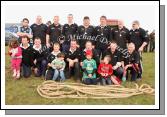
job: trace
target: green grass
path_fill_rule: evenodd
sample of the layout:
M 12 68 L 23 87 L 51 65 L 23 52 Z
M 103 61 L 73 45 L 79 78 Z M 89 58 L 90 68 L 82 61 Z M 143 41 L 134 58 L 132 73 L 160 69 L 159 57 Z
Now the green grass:
M 38 94 L 36 90 L 37 86 L 43 82 L 44 81 L 43 78 L 37 78 L 33 76 L 30 78 L 20 78 L 22 79 L 16 81 L 12 79 L 12 72 L 10 68 L 10 58 L 7 54 L 6 56 L 5 63 L 5 101 L 6 105 L 59 105 L 63 104 L 68 105 L 72 104 L 75 105 L 102 105 L 100 104 L 109 105 L 154 105 L 155 103 L 155 97 L 151 95 L 146 95 L 146 94 L 134 96 L 128 98 L 118 99 L 47 99 L 42 97 Z M 154 53 L 145 53 L 143 54 L 143 58 L 144 70 L 143 77 L 142 81 L 138 82 L 139 85 L 146 83 L 154 87 L 155 79 L 155 71 L 154 73 L 155 64 L 154 57 L 155 59 Z M 129 82 L 126 82 L 125 86 L 128 87 L 130 87 L 134 86 L 133 83 Z M 65 82 L 74 82 L 74 81 L 69 79 Z M 6 46 L 6 50 L 7 52 L 7 48 Z

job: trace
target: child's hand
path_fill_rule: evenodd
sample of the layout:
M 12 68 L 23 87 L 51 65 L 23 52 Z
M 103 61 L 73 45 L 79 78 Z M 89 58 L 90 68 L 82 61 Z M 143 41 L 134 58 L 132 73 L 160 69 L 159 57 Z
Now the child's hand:
M 34 64 L 38 63 L 37 62 L 36 58 L 34 61 Z
M 83 62 L 80 62 L 80 66 L 82 67 L 83 66 Z
M 89 74 L 88 77 L 91 78 L 92 76 L 92 74 Z

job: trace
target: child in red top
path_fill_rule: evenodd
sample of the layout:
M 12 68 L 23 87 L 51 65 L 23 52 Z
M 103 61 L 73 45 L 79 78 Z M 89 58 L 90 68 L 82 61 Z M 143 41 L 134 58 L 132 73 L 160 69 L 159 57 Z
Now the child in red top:
M 22 50 L 19 46 L 19 44 L 17 40 L 15 39 L 11 39 L 9 45 L 9 54 L 11 57 L 11 65 L 13 72 L 13 76 L 15 79 L 19 79 L 20 77 L 20 68 L 22 60 Z
M 98 68 L 98 72 L 100 75 L 101 83 L 102 85 L 106 85 L 106 82 L 109 86 L 110 85 L 112 84 L 111 80 L 111 76 L 113 73 L 112 65 L 108 63 L 112 60 L 111 59 L 109 55 L 108 55 L 104 57 L 103 62 L 101 62 Z

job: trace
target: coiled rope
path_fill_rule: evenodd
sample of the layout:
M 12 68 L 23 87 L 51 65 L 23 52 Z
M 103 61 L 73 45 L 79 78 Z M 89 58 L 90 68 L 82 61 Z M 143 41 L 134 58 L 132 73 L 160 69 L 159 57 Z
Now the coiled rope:
M 114 98 L 125 98 L 130 97 L 135 95 L 146 94 L 154 95 L 155 90 L 149 85 L 147 84 L 142 84 L 139 88 L 139 85 L 135 83 L 134 82 L 135 88 L 125 88 L 124 86 L 118 85 L 98 86 L 100 85 L 86 85 L 79 83 L 60 83 L 53 81 L 44 81 L 42 84 L 37 87 L 37 91 L 39 94 L 41 96 L 45 98 L 92 98 L 97 99 Z

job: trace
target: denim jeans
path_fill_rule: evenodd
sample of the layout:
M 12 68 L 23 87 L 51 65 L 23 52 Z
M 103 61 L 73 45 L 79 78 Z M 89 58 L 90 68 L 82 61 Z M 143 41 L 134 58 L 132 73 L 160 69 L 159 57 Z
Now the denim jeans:
M 107 78 L 101 78 L 101 84 L 103 85 L 107 85 L 105 84 L 111 85 L 112 83 L 111 78 L 109 77 Z
M 59 75 L 60 77 L 60 81 L 64 81 L 65 79 L 64 71 L 63 70 L 59 70 L 55 69 L 54 72 L 53 79 L 52 80 L 56 81 L 58 77 Z
M 36 77 L 40 77 L 41 75 L 45 76 L 45 74 L 47 66 L 47 61 L 46 60 L 42 60 L 39 64 L 38 62 L 37 68 L 38 70 L 36 74 L 35 72 L 35 75 Z
M 22 63 L 21 69 L 21 73 L 23 77 L 28 78 L 26 77 L 30 77 L 31 73 L 31 66 L 28 66 Z
M 84 84 L 91 85 L 91 84 L 96 85 L 97 83 L 97 79 L 95 78 L 84 78 L 83 81 Z

